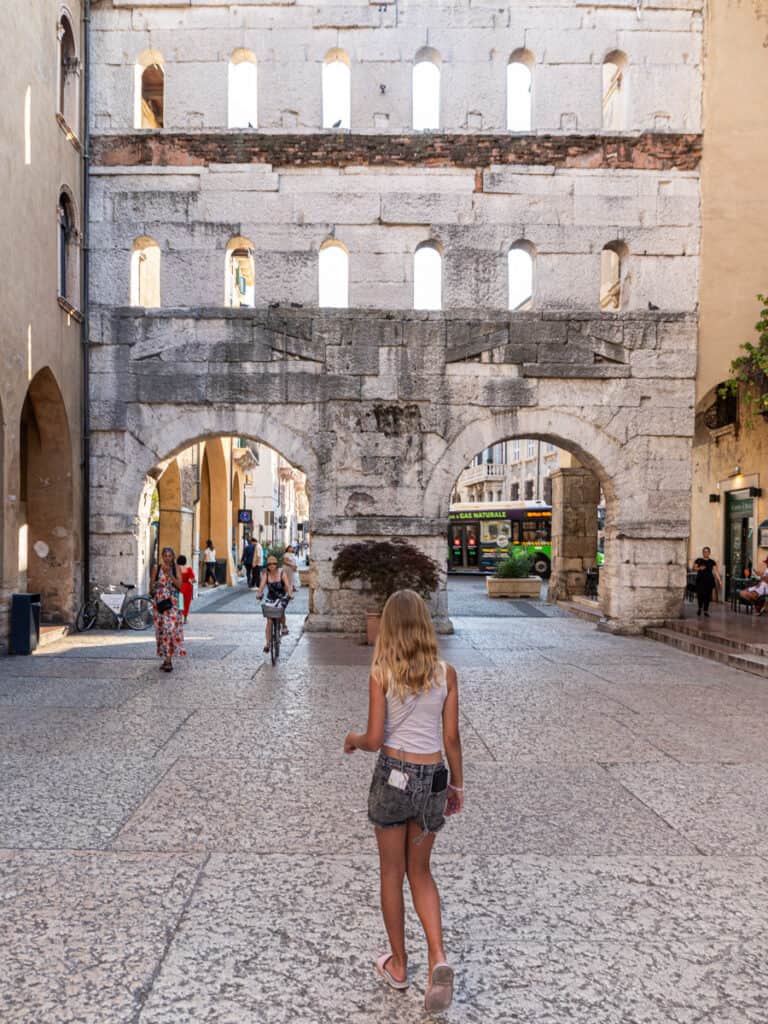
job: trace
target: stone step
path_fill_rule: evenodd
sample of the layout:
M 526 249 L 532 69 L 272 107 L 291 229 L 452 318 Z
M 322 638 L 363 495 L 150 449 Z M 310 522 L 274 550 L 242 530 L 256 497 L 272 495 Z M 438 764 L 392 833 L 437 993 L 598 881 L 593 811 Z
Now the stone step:
M 603 614 L 598 602 L 592 600 L 581 596 L 576 596 L 570 600 L 557 601 L 557 605 L 580 619 L 596 624 L 602 619 Z
M 704 634 L 695 622 L 688 620 L 667 620 L 663 627 L 685 635 L 697 637 L 706 640 L 711 640 L 721 645 L 744 653 L 768 656 L 768 639 L 765 644 L 749 642 L 729 635 L 725 632 L 715 632 L 710 629 Z
M 717 661 L 737 669 L 768 678 L 768 657 L 755 653 L 749 653 L 728 646 L 715 639 L 709 639 L 666 627 L 648 627 L 645 632 L 648 637 L 686 652 Z
M 38 649 L 62 639 L 70 633 L 70 626 L 59 624 L 41 624 L 39 636 Z

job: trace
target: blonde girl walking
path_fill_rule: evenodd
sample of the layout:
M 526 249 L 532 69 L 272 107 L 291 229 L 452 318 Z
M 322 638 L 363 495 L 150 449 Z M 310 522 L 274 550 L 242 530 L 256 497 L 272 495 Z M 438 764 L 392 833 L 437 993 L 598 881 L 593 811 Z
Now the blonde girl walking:
M 457 677 L 453 667 L 440 660 L 436 634 L 427 608 L 421 597 L 409 589 L 393 593 L 383 609 L 369 683 L 368 723 L 366 733 L 347 733 L 343 748 L 348 755 L 357 750 L 379 752 L 369 794 L 368 815 L 375 828 L 380 857 L 381 907 L 391 949 L 376 960 L 376 971 L 390 987 L 400 990 L 408 987 L 403 881 L 407 875 L 414 907 L 424 930 L 428 948 L 429 972 L 425 994 L 425 1009 L 431 1013 L 448 1009 L 453 997 L 454 970 L 447 959 L 443 943 L 440 897 L 429 863 L 435 836 L 445 823 L 445 817 L 462 811 L 464 800 Z

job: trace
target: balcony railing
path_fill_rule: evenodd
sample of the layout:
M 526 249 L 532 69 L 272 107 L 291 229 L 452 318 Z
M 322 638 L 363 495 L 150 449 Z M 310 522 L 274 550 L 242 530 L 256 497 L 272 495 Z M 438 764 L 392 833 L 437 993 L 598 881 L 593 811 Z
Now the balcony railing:
M 504 479 L 506 467 L 502 464 L 485 463 L 483 464 L 469 467 L 462 472 L 459 483 L 466 486 L 490 480 L 496 481 Z

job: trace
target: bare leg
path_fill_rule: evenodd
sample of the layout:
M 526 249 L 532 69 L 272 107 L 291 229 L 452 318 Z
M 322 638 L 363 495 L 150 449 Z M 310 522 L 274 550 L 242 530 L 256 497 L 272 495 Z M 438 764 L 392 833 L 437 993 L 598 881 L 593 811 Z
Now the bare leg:
M 392 956 L 385 967 L 398 980 L 405 980 L 407 971 L 407 957 L 405 946 L 403 884 L 406 866 L 406 826 L 398 826 L 386 829 L 375 828 L 379 848 L 381 887 L 380 891 L 382 914 L 389 939 Z
M 430 869 L 430 859 L 435 837 L 434 833 L 426 836 L 418 845 L 413 842 L 421 833 L 421 826 L 412 820 L 408 824 L 408 834 L 406 858 L 406 868 L 414 907 L 420 919 L 427 940 L 429 961 L 429 975 L 431 980 L 432 968 L 437 964 L 446 960 L 443 944 L 440 899 L 438 890 Z

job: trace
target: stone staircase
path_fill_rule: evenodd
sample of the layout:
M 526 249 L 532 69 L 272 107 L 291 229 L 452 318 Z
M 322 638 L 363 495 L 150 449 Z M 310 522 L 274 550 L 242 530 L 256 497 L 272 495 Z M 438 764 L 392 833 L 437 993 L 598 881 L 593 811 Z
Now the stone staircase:
M 645 631 L 648 637 L 686 652 L 698 655 L 750 673 L 768 678 L 768 630 L 765 643 L 749 641 L 728 635 L 725 631 L 703 633 L 694 620 L 668 620 L 663 627 L 650 627 Z
M 70 627 L 66 625 L 54 624 L 49 624 L 45 623 L 40 626 L 38 649 L 61 639 L 70 633 Z
M 570 600 L 557 601 L 557 605 L 575 616 L 585 621 L 596 624 L 602 619 L 602 611 L 597 601 L 580 595 L 575 595 Z

